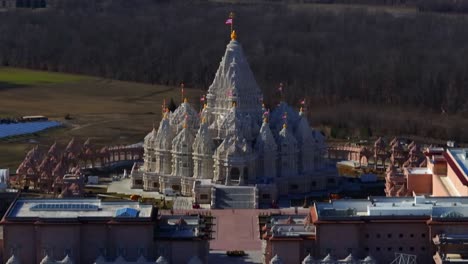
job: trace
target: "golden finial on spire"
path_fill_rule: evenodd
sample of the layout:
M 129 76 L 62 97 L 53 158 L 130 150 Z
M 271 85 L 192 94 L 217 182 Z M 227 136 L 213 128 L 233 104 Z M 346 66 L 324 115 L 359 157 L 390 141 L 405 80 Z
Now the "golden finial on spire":
M 233 101 L 232 103 L 232 107 L 236 107 L 237 105 L 236 101 Z
M 287 123 L 284 123 L 283 126 L 284 129 L 287 129 Z
M 237 34 L 235 30 L 234 29 L 231 33 L 231 40 L 237 40 Z
M 303 107 L 301 105 L 299 112 L 299 113 L 303 113 Z
M 201 121 L 202 124 L 205 124 L 206 123 L 206 119 L 204 116 Z
M 188 99 L 185 97 L 183 102 L 186 103 L 188 103 Z
M 263 120 L 264 123 L 268 123 L 268 118 L 266 115 Z
M 207 108 L 207 104 L 206 103 L 203 105 L 203 109 L 206 109 Z

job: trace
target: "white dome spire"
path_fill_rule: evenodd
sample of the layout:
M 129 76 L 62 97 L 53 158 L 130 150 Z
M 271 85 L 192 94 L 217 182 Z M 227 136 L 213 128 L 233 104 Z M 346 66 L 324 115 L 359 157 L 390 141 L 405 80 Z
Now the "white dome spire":
M 268 122 L 266 118 L 265 119 L 260 129 L 260 132 L 257 138 L 255 146 L 255 149 L 260 152 L 264 152 L 277 151 L 277 145 L 275 141 L 275 139 L 271 130 Z
M 222 97 L 227 95 L 227 91 L 233 90 L 237 92 L 236 97 L 242 97 L 246 99 L 251 95 L 260 96 L 261 94 L 260 90 L 255 80 L 254 76 L 246 59 L 241 45 L 238 41 L 232 40 L 227 46 L 226 50 L 216 74 L 213 82 L 210 86 L 208 92 L 213 95 Z M 232 97 L 230 93 L 228 97 Z
M 172 130 L 170 123 L 170 122 L 168 118 L 164 117 L 161 121 L 156 135 L 153 139 L 153 145 L 155 149 L 164 150 L 170 150 L 172 146 L 172 140 L 174 136 L 173 128 Z
M 284 120 L 287 119 L 287 124 L 290 129 L 294 130 L 300 119 L 299 115 L 298 114 L 293 108 L 286 103 L 284 102 L 280 102 L 280 104 L 275 108 L 273 110 L 270 115 L 270 122 L 272 125 L 272 130 L 277 132 L 281 130 L 281 125 L 284 124 Z
M 280 152 L 289 152 L 293 150 L 296 150 L 297 142 L 295 138 L 289 130 L 287 125 L 285 124 L 284 123 L 283 127 L 279 133 L 278 139 L 278 143 Z
M 262 111 L 261 104 L 262 95 L 251 70 L 245 57 L 241 46 L 236 40 L 232 40 L 227 46 L 226 50 L 212 84 L 210 85 L 207 97 L 207 111 L 211 113 L 213 120 L 210 120 L 210 130 L 216 130 L 220 129 L 221 124 L 231 110 L 233 102 L 237 104 L 237 110 L 244 118 L 248 113 L 251 119 L 259 125 L 261 121 L 261 115 Z M 247 140 L 251 140 L 250 136 L 246 133 Z M 253 127 L 251 123 L 249 126 Z
M 208 125 L 205 121 L 202 121 L 202 124 L 201 124 L 194 141 L 193 145 L 193 149 L 194 153 L 201 154 L 211 155 L 214 153 L 215 147 L 213 141 L 209 132 Z
M 186 127 L 184 127 L 177 135 L 172 141 L 172 148 L 173 152 L 186 153 L 191 153 L 195 137 L 193 133 L 190 128 Z
M 311 127 L 310 126 L 306 116 L 304 115 L 302 111 L 301 111 L 299 115 L 300 117 L 299 122 L 296 129 L 296 133 L 295 134 L 299 145 L 307 145 L 309 146 L 314 144 L 314 140 Z
M 147 134 L 144 139 L 144 144 L 146 147 L 150 146 L 151 142 L 153 141 L 157 134 L 157 131 L 154 126 L 153 127 L 152 131 Z
M 187 124 L 187 127 L 193 130 L 197 129 L 199 125 L 199 121 L 198 112 L 194 110 L 194 108 L 190 105 L 186 99 L 184 99 L 184 102 L 169 116 L 170 123 L 174 131 L 177 133 L 182 130 L 184 122 L 188 123 Z

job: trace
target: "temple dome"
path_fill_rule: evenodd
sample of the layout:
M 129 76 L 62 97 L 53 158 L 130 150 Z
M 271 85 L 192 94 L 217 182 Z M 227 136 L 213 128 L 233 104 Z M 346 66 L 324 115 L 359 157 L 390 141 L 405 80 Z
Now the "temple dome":
M 238 106 L 243 109 L 256 110 L 260 113 L 261 109 L 259 100 L 261 96 L 261 92 L 258 86 L 248 63 L 244 55 L 242 47 L 238 41 L 232 40 L 227 46 L 225 53 L 221 61 L 213 82 L 210 86 L 208 92 L 213 96 L 219 99 L 225 98 L 226 103 L 233 99 L 237 100 Z M 225 107 L 229 107 L 231 105 L 225 105 Z
M 152 144 L 155 149 L 162 150 L 170 150 L 172 147 L 172 142 L 174 135 L 174 133 L 171 127 L 169 119 L 165 118 L 163 118 L 160 123 L 156 136 L 153 137 L 153 142 Z
M 172 150 L 173 152 L 186 153 L 192 153 L 193 144 L 195 139 L 195 137 L 191 129 L 186 127 L 179 132 L 179 133 L 172 141 Z
M 147 134 L 144 138 L 144 143 L 145 147 L 149 147 L 156 136 L 157 134 L 157 130 L 153 127 L 152 131 Z
M 268 122 L 265 120 L 262 125 L 260 129 L 260 131 L 255 144 L 255 150 L 256 150 L 260 152 L 276 152 L 277 150 L 277 145 L 275 141 L 275 139 L 271 130 Z
M 193 145 L 193 149 L 194 153 L 211 155 L 214 153 L 215 147 L 208 128 L 208 124 L 204 122 L 202 122 L 195 138 Z
M 297 140 L 298 144 L 302 147 L 311 147 L 315 144 L 315 140 L 313 136 L 312 130 L 308 122 L 306 117 L 301 112 L 300 119 L 296 129 L 296 133 L 295 133 Z
M 169 116 L 170 124 L 176 133 L 182 130 L 183 128 L 184 123 L 187 123 L 187 127 L 191 129 L 195 130 L 198 128 L 199 124 L 199 118 L 198 113 L 186 100 Z
M 282 152 L 293 152 L 297 150 L 297 141 L 288 128 L 285 124 L 282 129 L 279 133 L 278 140 L 279 151 Z
M 235 137 L 234 137 L 229 140 L 228 145 L 226 152 L 226 156 L 229 157 L 242 157 L 253 152 L 250 146 L 245 138 Z
M 296 110 L 290 106 L 286 103 L 282 101 L 276 108 L 274 108 L 270 115 L 270 121 L 273 127 L 272 127 L 274 131 L 279 131 L 281 130 L 281 126 L 284 122 L 284 119 L 287 119 L 287 125 L 292 129 L 294 129 L 298 123 L 300 119 L 300 117 Z
M 249 140 L 253 140 L 254 136 L 254 127 L 258 132 L 258 127 L 248 113 L 242 113 L 239 111 L 237 106 L 232 106 L 225 118 L 221 122 L 219 126 L 220 128 L 220 135 L 217 135 L 221 138 L 225 138 L 231 133 L 232 133 L 234 129 L 239 129 L 243 137 Z

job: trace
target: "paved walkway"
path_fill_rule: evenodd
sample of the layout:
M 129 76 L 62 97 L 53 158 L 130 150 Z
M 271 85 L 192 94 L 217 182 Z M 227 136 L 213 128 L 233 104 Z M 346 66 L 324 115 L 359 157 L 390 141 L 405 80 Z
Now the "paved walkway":
M 215 216 L 215 227 L 214 239 L 210 243 L 210 248 L 213 250 L 261 250 L 261 242 L 259 238 L 258 221 L 258 210 L 238 209 L 230 210 L 229 208 L 224 210 L 211 210 L 212 215 Z

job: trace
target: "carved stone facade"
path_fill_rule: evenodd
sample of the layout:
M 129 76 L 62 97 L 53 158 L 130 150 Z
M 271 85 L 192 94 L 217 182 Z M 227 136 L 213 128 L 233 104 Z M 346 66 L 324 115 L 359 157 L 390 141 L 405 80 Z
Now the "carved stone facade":
M 311 128 L 302 109 L 298 112 L 283 101 L 271 112 L 263 107 L 262 94 L 244 55 L 241 45 L 236 39 L 232 39 L 227 47 L 213 82 L 209 88 L 206 98 L 208 102 L 198 114 L 186 99 L 174 112 L 164 112 L 158 130 L 154 129 L 145 137 L 144 144 L 145 152 L 143 165 L 132 170 L 132 187 L 152 191 L 164 191 L 167 187 L 179 192 L 183 195 L 192 195 L 196 197 L 196 186 L 203 186 L 202 190 L 208 190 L 206 180 L 210 181 L 214 185 L 237 186 L 253 186 L 257 184 L 268 182 L 272 189 L 271 193 L 276 193 L 276 181 L 280 180 L 287 185 L 287 179 L 291 177 L 296 179 L 295 184 L 302 184 L 314 177 L 314 173 L 324 167 L 323 155 L 326 147 L 323 134 Z M 195 184 L 202 180 L 204 184 Z M 206 194 L 211 196 L 211 190 Z

